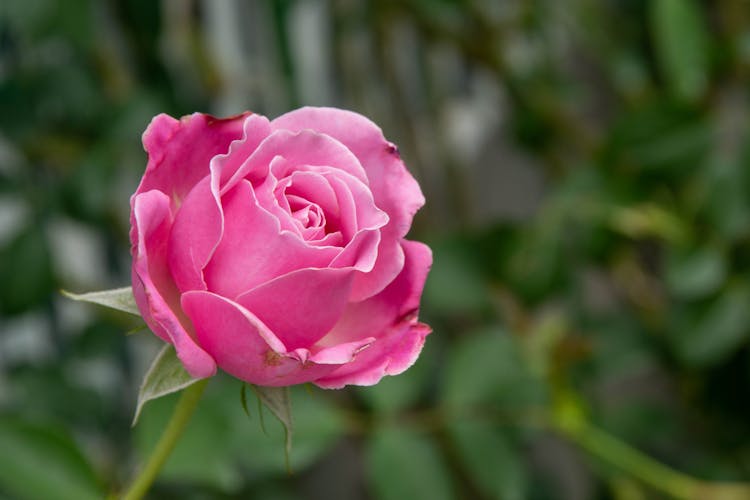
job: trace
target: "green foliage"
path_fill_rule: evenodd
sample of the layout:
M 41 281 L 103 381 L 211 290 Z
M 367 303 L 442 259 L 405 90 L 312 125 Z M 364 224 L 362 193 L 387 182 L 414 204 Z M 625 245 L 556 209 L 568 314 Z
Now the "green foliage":
M 661 0 L 650 3 L 651 13 L 652 35 L 662 71 L 674 94 L 678 97 L 690 100 L 694 100 L 702 96 L 708 83 L 708 42 L 702 14 L 699 9 L 699 2 L 692 0 Z
M 20 499 L 54 498 L 79 500 L 101 498 L 103 492 L 92 469 L 73 440 L 64 432 L 54 425 L 34 424 L 4 417 L 0 421 L 0 445 L 3 451 L 0 455 L 0 488 Z
M 373 491 L 376 497 L 383 500 L 396 500 L 406 498 L 430 500 L 448 500 L 455 497 L 451 477 L 435 443 L 418 434 L 401 431 L 393 428 L 386 428 L 375 433 L 371 439 L 367 456 Z

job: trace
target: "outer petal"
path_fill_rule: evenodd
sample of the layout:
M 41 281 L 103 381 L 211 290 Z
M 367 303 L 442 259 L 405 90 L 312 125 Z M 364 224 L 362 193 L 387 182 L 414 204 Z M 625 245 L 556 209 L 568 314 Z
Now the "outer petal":
M 362 385 L 367 386 L 376 384 L 386 375 L 396 375 L 401 373 L 411 366 L 419 356 L 426 337 L 431 331 L 430 327 L 421 323 L 407 321 L 394 327 L 383 337 L 358 354 L 352 362 L 341 366 L 330 374 L 313 381 L 317 385 L 322 388 L 335 389 L 341 388 L 347 385 Z
M 301 269 L 270 281 L 238 297 L 236 301 L 255 315 L 291 350 L 302 348 L 309 349 L 335 325 L 346 308 L 355 271 L 349 268 L 329 269 Z M 365 335 L 352 340 L 360 340 L 370 335 Z
M 209 292 L 195 291 L 185 293 L 182 298 L 182 306 L 195 325 L 197 337 L 200 343 L 216 360 L 219 366 L 233 376 L 254 384 L 269 386 L 284 386 L 302 383 L 317 379 L 335 369 L 337 365 L 318 364 L 311 362 L 303 362 L 294 354 L 285 352 L 283 343 L 251 312 L 234 302 Z
M 167 250 L 169 267 L 177 285 L 181 291 L 198 290 L 205 290 L 207 286 L 204 279 L 203 270 L 212 255 L 222 236 L 224 225 L 224 217 L 222 208 L 217 199 L 218 194 L 212 187 L 211 179 L 206 177 L 190 192 L 177 212 L 171 234 L 169 246 Z
M 236 172 L 254 152 L 265 138 L 271 133 L 270 124 L 267 118 L 261 115 L 255 114 L 251 114 L 245 118 L 243 125 L 243 134 L 241 138 L 231 143 L 229 151 L 224 154 L 213 157 L 210 163 L 210 168 L 212 175 L 219 174 L 215 180 L 217 187 L 224 185 Z
M 204 271 L 205 279 L 209 289 L 223 296 L 233 298 L 263 283 L 301 268 L 314 267 L 327 267 L 331 260 L 340 253 L 340 249 L 329 247 L 319 247 L 307 245 L 297 234 L 281 230 L 278 220 L 268 212 L 259 206 L 254 196 L 253 189 L 249 182 L 243 180 L 224 196 L 223 201 L 225 217 L 224 233 L 221 241 Z M 186 249 L 181 249 L 179 253 L 186 253 Z
M 322 387 L 340 387 L 347 384 L 370 385 L 376 383 L 382 376 L 400 373 L 410 366 L 417 358 L 426 336 L 430 331 L 429 327 L 416 321 L 416 315 L 425 281 L 432 262 L 431 250 L 420 242 L 404 241 L 405 264 L 402 272 L 383 292 L 363 302 L 351 304 L 335 327 L 319 342 L 318 346 L 330 346 L 350 342 L 355 339 L 371 336 L 378 339 L 352 362 L 343 366 L 324 380 L 315 382 Z
M 255 185 L 269 174 L 269 167 L 275 156 L 281 156 L 288 161 L 276 164 L 278 168 L 292 168 L 298 165 L 333 165 L 349 173 L 362 181 L 367 183 L 367 176 L 360 162 L 350 150 L 333 138 L 310 130 L 295 132 L 280 130 L 271 133 L 258 147 L 252 156 L 239 168 L 228 182 L 222 185 L 222 194 L 244 178 L 251 180 Z M 273 170 L 272 174 L 279 179 L 285 176 L 290 172 Z
M 418 184 L 406 169 L 395 146 L 385 139 L 379 127 L 363 116 L 353 112 L 332 108 L 304 107 L 281 116 L 271 122 L 272 130 L 297 130 L 312 129 L 335 138 L 352 151 L 365 169 L 376 204 L 390 216 L 390 223 L 383 228 L 378 261 L 371 272 L 357 276 L 353 289 L 353 300 L 361 300 L 379 292 L 392 281 L 401 270 L 401 251 L 396 246 L 396 242 L 408 232 L 414 215 L 425 201 Z
M 165 114 L 156 116 L 143 134 L 143 143 L 149 158 L 146 171 L 135 194 L 155 189 L 167 194 L 174 209 L 198 182 L 209 174 L 209 163 L 214 156 L 227 152 L 232 141 L 243 136 L 243 123 L 249 112 L 225 119 L 219 119 L 206 114 L 196 113 L 177 120 Z
M 133 214 L 135 238 L 133 252 L 133 285 L 134 293 L 139 309 L 150 328 L 160 337 L 174 345 L 178 356 L 190 374 L 198 378 L 212 376 L 217 369 L 212 357 L 197 345 L 186 329 L 190 327 L 190 322 L 182 316 L 179 300 L 179 293 L 169 275 L 166 259 L 166 249 L 171 224 L 170 201 L 166 195 L 158 191 L 150 191 L 134 196 Z

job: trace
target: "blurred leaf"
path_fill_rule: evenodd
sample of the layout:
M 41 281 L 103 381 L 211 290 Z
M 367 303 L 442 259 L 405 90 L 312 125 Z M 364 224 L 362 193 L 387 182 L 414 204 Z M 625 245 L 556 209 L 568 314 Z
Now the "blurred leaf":
M 475 314 L 487 307 L 487 286 L 484 278 L 477 266 L 476 258 L 470 244 L 465 241 L 454 240 L 438 242 L 432 244 L 434 262 L 440 262 L 440 266 L 433 266 L 426 282 L 424 293 L 424 302 L 427 307 L 436 314 L 447 315 Z
M 724 256 L 718 249 L 710 247 L 694 248 L 683 250 L 672 248 L 668 249 L 666 265 L 666 280 L 670 290 L 677 296 L 688 299 L 702 297 L 714 292 L 722 285 L 727 273 L 727 268 Z
M 293 428 L 292 411 L 289 391 L 289 387 L 270 387 L 249 385 L 260 400 L 272 413 L 279 421 L 283 425 L 285 432 L 285 457 L 287 470 L 291 471 L 289 460 L 292 448 L 292 440 Z
M 177 356 L 174 346 L 170 344 L 166 344 L 157 355 L 145 375 L 139 390 L 137 403 L 132 425 L 136 425 L 143 407 L 147 402 L 181 390 L 198 381 L 187 372 Z
M 455 498 L 450 472 L 443 460 L 439 450 L 433 441 L 425 436 L 390 427 L 377 430 L 371 439 L 367 451 L 367 463 L 370 485 L 374 497 L 380 500 L 440 500 Z
M 617 208 L 612 213 L 610 222 L 613 229 L 629 237 L 637 239 L 651 237 L 660 238 L 670 242 L 684 242 L 689 235 L 689 228 L 680 218 L 679 214 L 674 213 L 654 203 L 648 203 L 641 205 Z
M 678 356 L 688 365 L 704 366 L 713 364 L 722 360 L 746 341 L 750 335 L 750 287 L 745 284 L 733 284 L 705 308 L 696 312 L 688 311 L 677 321 L 671 336 L 673 346 Z
M 710 123 L 704 117 L 693 110 L 682 105 L 655 98 L 641 105 L 625 111 L 616 118 L 613 129 L 609 137 L 609 154 L 614 154 L 614 158 L 605 160 L 604 164 L 612 174 L 610 163 L 620 163 L 630 171 L 646 172 L 673 173 L 684 176 L 687 172 L 701 167 L 713 145 L 714 133 Z M 627 177 L 619 175 L 613 179 L 618 189 L 635 189 L 628 195 L 643 194 L 651 187 L 648 183 L 638 182 L 640 178 Z
M 521 461 L 521 452 L 509 443 L 506 437 L 499 430 L 486 422 L 465 420 L 452 423 L 449 430 L 456 447 L 457 454 L 462 463 L 465 471 L 487 498 L 495 498 L 503 500 L 526 499 L 525 488 L 526 479 L 523 465 Z
M 0 250 L 0 311 L 10 314 L 22 312 L 39 304 L 47 298 L 49 292 L 54 286 L 54 279 L 47 240 L 41 227 L 37 225 L 30 225 L 25 228 L 6 246 Z
M 121 311 L 140 316 L 140 312 L 136 304 L 131 287 L 123 287 L 123 288 L 79 294 L 72 293 L 64 290 L 61 291 L 63 295 L 73 300 L 93 303 Z
M 668 82 L 674 95 L 690 101 L 700 98 L 704 93 L 708 83 L 708 38 L 702 14 L 698 3 L 693 0 L 659 0 L 650 2 L 652 35 L 662 73 Z
M 699 199 L 694 201 L 705 214 L 712 228 L 722 237 L 731 241 L 745 237 L 750 233 L 750 180 L 746 161 L 726 161 L 714 160 L 706 165 L 696 180 Z
M 104 495 L 91 468 L 72 440 L 67 435 L 52 427 L 44 427 L 16 421 L 6 418 L 0 418 L 0 485 L 0 490 L 10 494 L 15 498 L 35 500 L 45 498 L 65 500 L 102 499 Z
M 450 351 L 450 357 L 444 370 L 444 386 L 441 392 L 444 402 L 452 408 L 465 410 L 480 404 L 523 406 L 533 402 L 538 402 L 543 393 L 538 382 L 533 376 L 522 358 L 517 344 L 510 334 L 500 329 L 490 329 L 486 331 L 477 332 L 456 343 Z
M 562 221 L 558 219 L 555 224 L 539 225 L 520 235 L 518 239 L 514 242 L 515 246 L 510 258 L 506 262 L 508 279 L 514 290 L 530 301 L 538 301 L 557 287 L 562 281 L 564 276 L 563 257 L 563 226 Z

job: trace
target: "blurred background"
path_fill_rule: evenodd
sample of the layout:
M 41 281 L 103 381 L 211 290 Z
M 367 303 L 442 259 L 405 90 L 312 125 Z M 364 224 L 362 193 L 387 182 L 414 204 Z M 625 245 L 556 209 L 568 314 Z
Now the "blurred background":
M 146 165 L 139 137 L 155 113 L 232 115 L 247 109 L 273 117 L 302 105 L 330 105 L 356 110 L 378 122 L 420 182 L 427 199 L 410 234 L 431 244 L 436 260 L 423 299 L 421 318 L 434 329 L 418 362 L 409 371 L 372 387 L 330 391 L 294 388 L 293 476 L 285 473 L 281 426 L 266 411 L 264 434 L 252 399 L 249 419 L 240 405 L 240 382 L 222 375 L 213 381 L 189 429 L 151 493 L 153 499 L 575 499 L 730 498 L 707 482 L 750 482 L 750 143 L 747 139 L 750 90 L 750 7 L 745 0 L 281 0 L 277 1 L 203 0 L 3 0 L 0 4 L 0 498 L 95 498 L 123 487 L 155 441 L 176 400 L 168 397 L 148 405 L 137 428 L 130 428 L 139 382 L 159 344 L 136 317 L 63 299 L 58 290 L 88 291 L 129 285 L 128 201 Z

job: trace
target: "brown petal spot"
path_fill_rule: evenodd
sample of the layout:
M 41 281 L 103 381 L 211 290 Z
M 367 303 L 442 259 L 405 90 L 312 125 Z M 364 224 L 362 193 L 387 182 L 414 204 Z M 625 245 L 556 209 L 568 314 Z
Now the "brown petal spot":
M 264 356 L 264 363 L 268 366 L 277 366 L 281 365 L 282 361 L 282 356 L 274 351 L 269 349 Z

